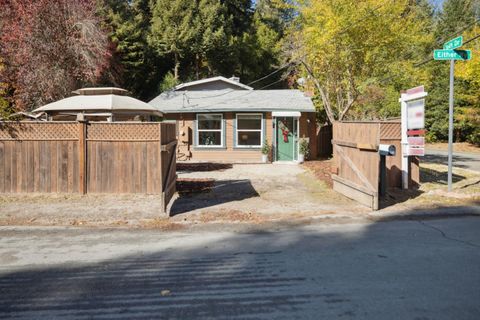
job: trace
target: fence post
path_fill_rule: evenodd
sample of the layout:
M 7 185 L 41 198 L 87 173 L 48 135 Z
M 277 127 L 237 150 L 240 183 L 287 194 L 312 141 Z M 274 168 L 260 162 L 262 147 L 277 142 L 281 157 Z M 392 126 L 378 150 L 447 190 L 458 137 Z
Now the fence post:
M 86 149 L 86 121 L 78 121 L 79 139 L 79 145 L 78 149 L 79 155 L 78 153 L 79 159 L 79 191 L 82 195 L 87 193 L 87 181 L 86 158 L 87 154 Z

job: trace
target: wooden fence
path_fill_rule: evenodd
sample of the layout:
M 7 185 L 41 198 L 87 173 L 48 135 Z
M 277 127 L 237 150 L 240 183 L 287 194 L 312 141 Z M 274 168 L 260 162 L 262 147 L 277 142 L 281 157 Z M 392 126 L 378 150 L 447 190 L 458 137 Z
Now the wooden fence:
M 379 200 L 380 156 L 378 152 L 379 144 L 390 144 L 396 146 L 396 155 L 387 157 L 386 161 L 387 179 L 388 187 L 401 187 L 401 127 L 400 122 L 335 122 L 333 126 L 333 141 L 332 139 L 335 166 L 334 170 L 336 174 L 332 176 L 335 190 L 368 206 L 375 210 L 378 210 Z M 410 166 L 411 177 L 411 186 L 419 183 L 419 172 L 418 159 L 412 158 L 412 162 Z
M 9 193 L 43 192 L 74 193 L 141 193 L 161 195 L 165 209 L 175 191 L 176 144 L 175 125 L 162 123 L 128 123 L 44 122 L 0 122 L 0 192 Z

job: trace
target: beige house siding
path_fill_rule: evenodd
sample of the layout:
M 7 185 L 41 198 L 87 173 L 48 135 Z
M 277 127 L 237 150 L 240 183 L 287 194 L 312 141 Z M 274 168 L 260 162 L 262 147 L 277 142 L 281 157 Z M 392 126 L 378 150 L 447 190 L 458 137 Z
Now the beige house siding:
M 177 123 L 177 130 L 179 146 L 179 156 L 191 154 L 190 160 L 195 161 L 209 161 L 235 163 L 254 163 L 261 162 L 261 148 L 249 149 L 248 150 L 235 148 L 234 132 L 236 115 L 241 113 L 226 112 L 222 114 L 225 121 L 225 144 L 223 148 L 213 149 L 207 149 L 195 148 L 194 144 L 195 134 L 195 127 L 194 122 L 196 118 L 196 113 L 179 113 L 165 114 L 165 120 L 170 121 L 175 120 Z M 309 137 L 311 154 L 315 157 L 317 153 L 315 113 L 302 113 L 300 120 L 300 136 L 305 138 Z M 271 145 L 274 139 L 274 129 L 272 125 L 272 113 L 267 111 L 264 115 L 264 139 L 266 138 Z M 311 120 L 308 123 L 307 119 Z

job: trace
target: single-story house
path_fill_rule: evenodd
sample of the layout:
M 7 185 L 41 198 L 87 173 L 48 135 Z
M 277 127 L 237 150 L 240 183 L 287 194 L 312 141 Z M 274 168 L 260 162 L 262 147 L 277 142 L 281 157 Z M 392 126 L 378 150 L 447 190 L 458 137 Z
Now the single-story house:
M 127 96 L 128 91 L 124 89 L 112 87 L 99 87 L 95 88 L 83 88 L 72 92 L 76 95 L 47 104 L 34 110 L 33 113 L 45 113 L 48 120 L 65 121 L 83 120 L 98 121 L 146 121 L 151 120 L 153 116 L 161 117 L 162 113 L 156 108 L 140 100 Z
M 272 147 L 271 161 L 298 161 L 299 141 L 302 137 L 308 141 L 311 155 L 317 155 L 315 108 L 310 98 L 298 90 L 257 90 L 240 83 L 238 78 L 215 77 L 182 84 L 167 92 L 162 93 L 148 103 L 164 113 L 164 121 L 176 121 L 179 144 L 179 160 L 237 162 L 261 162 L 261 147 L 267 142 Z

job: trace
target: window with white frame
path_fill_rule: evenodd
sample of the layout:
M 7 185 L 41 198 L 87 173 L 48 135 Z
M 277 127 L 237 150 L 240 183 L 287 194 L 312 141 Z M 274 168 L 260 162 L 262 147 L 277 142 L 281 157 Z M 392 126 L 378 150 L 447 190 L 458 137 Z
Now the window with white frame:
M 197 114 L 197 124 L 196 128 L 197 132 L 197 147 L 223 147 L 223 118 L 221 114 Z
M 262 147 L 263 129 L 263 121 L 262 114 L 236 114 L 236 147 Z

